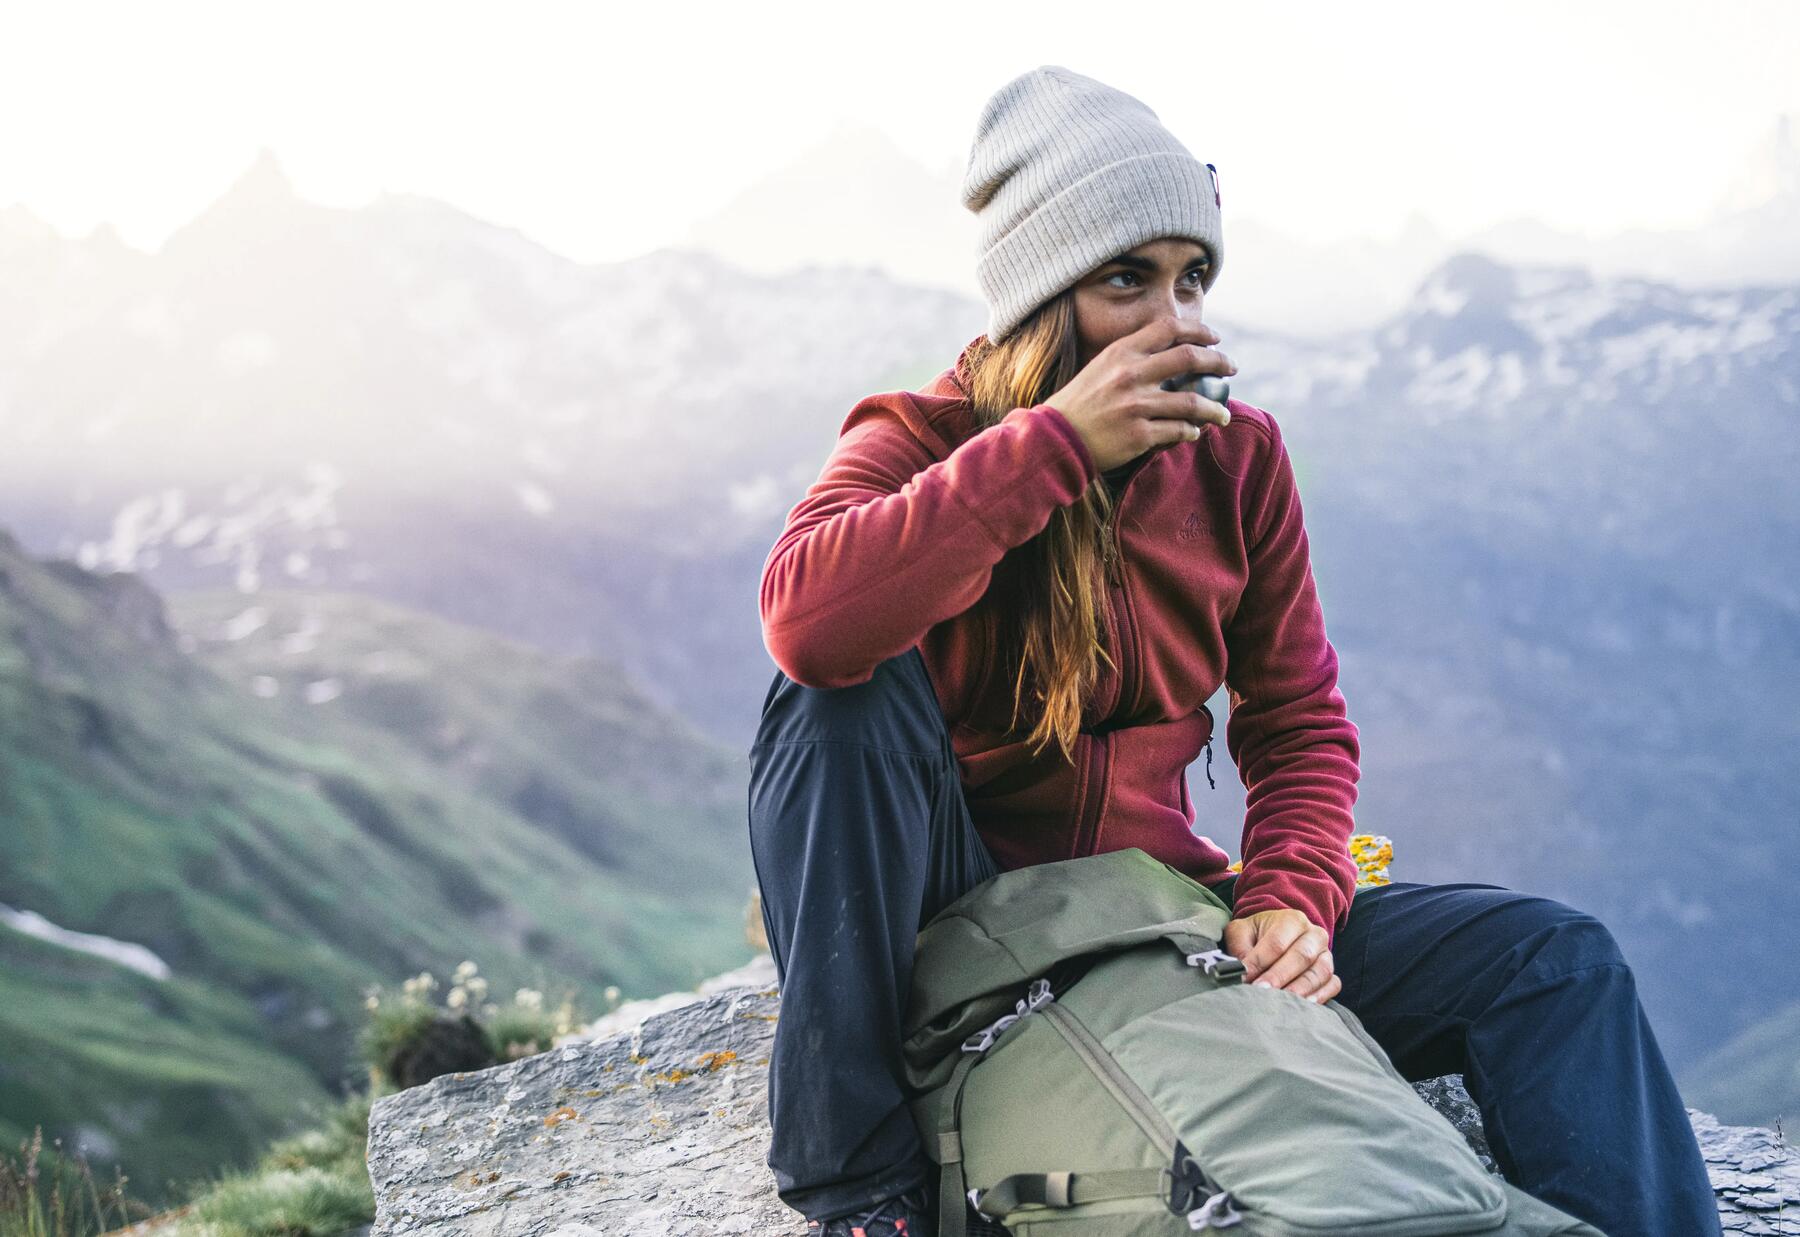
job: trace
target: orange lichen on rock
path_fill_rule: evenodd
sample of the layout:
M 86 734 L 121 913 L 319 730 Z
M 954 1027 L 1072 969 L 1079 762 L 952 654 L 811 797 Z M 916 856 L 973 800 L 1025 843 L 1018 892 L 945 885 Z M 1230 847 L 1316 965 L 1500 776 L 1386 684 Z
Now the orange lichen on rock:
M 1355 834 L 1349 840 L 1348 849 L 1358 868 L 1357 886 L 1382 885 L 1391 883 L 1387 865 L 1392 861 L 1392 843 L 1385 835 Z M 1228 870 L 1234 873 L 1241 873 L 1244 861 L 1238 860 L 1228 864 Z
M 553 1128 L 565 1121 L 580 1121 L 579 1113 L 572 1107 L 565 1105 L 555 1110 L 543 1119 L 544 1125 L 548 1128 Z
M 1350 838 L 1350 850 L 1359 870 L 1358 886 L 1386 885 L 1392 883 L 1387 868 L 1392 860 L 1393 853 L 1391 840 L 1384 835 L 1356 834 Z

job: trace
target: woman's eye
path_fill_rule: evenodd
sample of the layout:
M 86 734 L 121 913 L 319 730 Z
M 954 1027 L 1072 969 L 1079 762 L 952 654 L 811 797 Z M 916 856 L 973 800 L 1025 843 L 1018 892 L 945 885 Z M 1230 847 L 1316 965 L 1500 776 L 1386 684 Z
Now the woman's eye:
M 1194 277 L 1192 286 L 1199 286 L 1203 283 L 1205 274 L 1209 268 L 1205 267 L 1197 267 L 1184 273 Z M 1135 273 L 1128 271 L 1118 271 L 1108 276 L 1106 282 L 1110 283 L 1114 280 L 1121 279 L 1137 279 Z

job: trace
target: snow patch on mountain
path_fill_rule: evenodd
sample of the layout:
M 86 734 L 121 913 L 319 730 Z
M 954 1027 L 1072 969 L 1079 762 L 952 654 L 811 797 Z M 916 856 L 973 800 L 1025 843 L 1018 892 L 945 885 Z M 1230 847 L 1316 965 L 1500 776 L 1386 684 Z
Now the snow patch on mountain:
M 0 904 L 0 924 L 47 943 L 100 958 L 160 981 L 169 979 L 173 972 L 166 962 L 145 946 L 101 935 L 75 931 L 58 926 L 37 912 L 23 910 Z

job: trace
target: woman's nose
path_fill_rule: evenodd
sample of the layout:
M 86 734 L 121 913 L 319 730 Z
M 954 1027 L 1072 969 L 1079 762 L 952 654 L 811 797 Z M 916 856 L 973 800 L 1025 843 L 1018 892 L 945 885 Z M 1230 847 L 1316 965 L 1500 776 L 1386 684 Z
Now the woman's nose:
M 1204 293 L 1196 289 L 1180 288 L 1169 288 L 1163 290 L 1157 301 L 1157 314 L 1162 315 L 1172 315 L 1185 320 L 1200 320 L 1202 314 Z
M 1185 322 L 1198 322 L 1202 320 L 1203 306 L 1203 294 L 1182 289 L 1165 289 L 1157 296 L 1147 298 L 1142 302 L 1139 315 L 1126 333 L 1144 328 L 1155 321 L 1173 316 Z

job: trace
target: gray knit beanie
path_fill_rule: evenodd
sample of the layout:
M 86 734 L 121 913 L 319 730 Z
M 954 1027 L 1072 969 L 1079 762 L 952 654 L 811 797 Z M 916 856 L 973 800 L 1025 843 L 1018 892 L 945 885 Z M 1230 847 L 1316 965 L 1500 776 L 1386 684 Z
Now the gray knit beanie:
M 962 189 L 963 205 L 977 214 L 980 226 L 977 275 L 991 312 L 987 337 L 997 344 L 1040 305 L 1106 261 L 1161 236 L 1190 238 L 1206 246 L 1211 260 L 1201 286 L 1210 291 L 1222 268 L 1224 254 L 1216 170 L 1194 158 L 1147 106 L 1132 96 L 1060 65 L 1043 65 L 1017 77 L 994 93 L 981 112 Z

